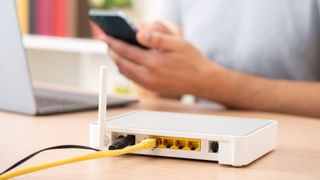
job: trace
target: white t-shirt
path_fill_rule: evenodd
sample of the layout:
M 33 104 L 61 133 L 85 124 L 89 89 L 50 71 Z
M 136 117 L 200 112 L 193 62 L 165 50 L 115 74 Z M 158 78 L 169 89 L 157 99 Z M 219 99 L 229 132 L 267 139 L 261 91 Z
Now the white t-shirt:
M 162 17 L 179 25 L 182 29 L 187 40 L 191 42 L 209 58 L 213 61 L 230 69 L 256 75 L 273 78 L 279 78 L 301 80 L 320 80 L 320 49 L 319 45 L 320 37 L 320 0 L 163 0 Z

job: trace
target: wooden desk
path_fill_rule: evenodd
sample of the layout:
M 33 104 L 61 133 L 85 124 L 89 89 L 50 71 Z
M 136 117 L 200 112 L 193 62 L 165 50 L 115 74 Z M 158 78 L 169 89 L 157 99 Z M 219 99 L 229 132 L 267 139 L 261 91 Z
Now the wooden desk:
M 310 179 L 320 179 L 320 119 L 268 113 L 241 111 L 219 111 L 201 106 L 184 106 L 175 101 L 159 99 L 145 99 L 140 103 L 127 108 L 112 109 L 108 111 L 109 115 L 113 115 L 137 109 L 146 109 L 164 111 L 175 111 L 191 113 L 199 113 L 217 115 L 249 117 L 260 118 L 268 118 L 278 120 L 279 124 L 278 135 L 278 146 L 276 150 L 270 153 L 248 166 L 240 168 L 234 168 L 229 166 L 225 166 L 212 162 L 199 161 L 131 155 L 127 155 L 119 157 L 87 161 L 50 169 L 19 177 L 21 179 L 185 179 L 259 179 L 297 179 L 301 180 Z M 1 171 L 27 155 L 39 149 L 50 146 L 64 144 L 79 144 L 88 145 L 88 127 L 89 123 L 96 120 L 97 115 L 95 111 L 75 113 L 61 115 L 37 117 L 27 116 L 4 112 L 0 112 L 0 171 Z M 57 150 L 50 152 L 46 152 L 33 159 L 24 166 L 26 166 L 86 153 L 89 153 L 81 150 Z

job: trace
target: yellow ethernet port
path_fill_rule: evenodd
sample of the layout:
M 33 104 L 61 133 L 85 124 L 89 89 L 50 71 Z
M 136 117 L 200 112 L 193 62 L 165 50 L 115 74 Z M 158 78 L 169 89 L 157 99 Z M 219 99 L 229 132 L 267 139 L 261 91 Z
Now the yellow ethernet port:
M 198 151 L 200 151 L 201 144 L 201 140 L 199 139 L 195 139 L 179 138 L 175 137 L 157 136 L 149 136 L 152 138 L 156 138 L 157 148 L 164 148 L 178 150 Z
M 191 150 L 196 150 L 201 147 L 200 146 L 200 145 L 198 141 L 191 140 L 193 141 L 188 141 L 188 146 L 190 149 Z
M 163 140 L 163 145 L 167 148 L 171 148 L 174 144 L 174 140 L 173 139 L 169 139 L 165 138 Z
M 156 146 L 160 146 L 162 143 L 162 139 L 160 138 L 156 138 Z
M 186 141 L 184 140 L 177 140 L 175 141 L 175 145 L 178 149 L 182 149 L 186 147 Z

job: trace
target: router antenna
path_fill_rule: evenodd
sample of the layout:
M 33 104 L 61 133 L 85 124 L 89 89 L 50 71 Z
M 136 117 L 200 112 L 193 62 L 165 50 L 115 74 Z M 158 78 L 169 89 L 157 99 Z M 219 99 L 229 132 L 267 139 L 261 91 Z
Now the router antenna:
M 99 95 L 99 105 L 98 109 L 97 132 L 98 146 L 100 147 L 104 147 L 106 142 L 106 128 L 107 110 L 107 70 L 106 66 L 101 66 L 100 69 L 100 76 Z

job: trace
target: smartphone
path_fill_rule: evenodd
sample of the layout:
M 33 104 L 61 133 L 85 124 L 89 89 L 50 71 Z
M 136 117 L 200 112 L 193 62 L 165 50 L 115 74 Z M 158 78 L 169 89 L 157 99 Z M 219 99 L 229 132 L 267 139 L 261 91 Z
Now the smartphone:
M 113 12 L 94 10 L 90 10 L 89 12 L 89 16 L 91 20 L 95 23 L 108 35 L 134 45 L 144 48 L 146 48 L 137 41 L 136 36 L 137 31 L 133 24 L 126 15 L 126 14 L 119 11 Z

